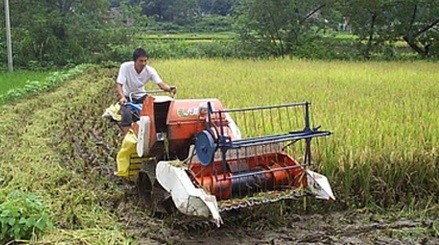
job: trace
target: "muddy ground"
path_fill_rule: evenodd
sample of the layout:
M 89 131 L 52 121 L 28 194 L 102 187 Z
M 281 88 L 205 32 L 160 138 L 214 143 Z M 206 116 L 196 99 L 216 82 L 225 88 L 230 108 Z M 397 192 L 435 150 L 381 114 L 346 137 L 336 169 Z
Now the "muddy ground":
M 183 238 L 183 243 L 188 244 L 439 244 L 439 239 L 427 236 L 415 237 L 398 237 L 398 234 L 409 233 L 416 233 L 417 229 L 425 228 L 432 225 L 432 221 L 427 221 L 400 219 L 393 222 L 379 221 L 373 221 L 370 223 L 365 223 L 361 220 L 367 217 L 358 217 L 350 215 L 347 222 L 342 220 L 346 218 L 346 213 L 337 213 L 328 215 L 310 215 L 287 217 L 291 220 L 283 227 L 277 228 L 273 230 L 261 231 L 249 229 L 240 229 L 236 227 L 234 232 L 230 232 L 233 228 L 218 231 L 207 237 L 199 238 L 196 234 Z
M 124 214 L 120 221 L 127 230 L 128 234 L 143 244 L 240 244 L 244 245 L 251 244 L 299 244 L 439 244 L 438 218 L 414 214 L 409 215 L 395 212 L 389 213 L 375 214 L 364 210 L 350 211 L 322 211 L 318 213 L 313 213 L 300 207 L 295 210 L 289 209 L 287 205 L 301 205 L 304 201 L 286 201 L 265 206 L 254 207 L 249 210 L 238 211 L 223 214 L 224 224 L 219 228 L 207 221 L 191 220 L 184 216 L 177 214 L 159 217 L 152 217 L 144 213 L 144 211 L 138 204 L 134 188 L 125 190 L 126 195 L 123 201 L 119 203 L 117 209 Z M 133 205 L 137 207 L 136 211 L 132 209 Z

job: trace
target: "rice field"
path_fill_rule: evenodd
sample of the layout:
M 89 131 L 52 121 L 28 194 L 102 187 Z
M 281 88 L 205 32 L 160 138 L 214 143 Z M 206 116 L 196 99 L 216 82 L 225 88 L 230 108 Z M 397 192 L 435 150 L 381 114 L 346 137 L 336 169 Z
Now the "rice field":
M 430 62 L 326 62 L 295 60 L 221 60 L 203 59 L 153 60 L 152 64 L 167 83 L 178 87 L 177 98 L 219 98 L 226 108 L 233 108 L 306 101 L 312 102 L 312 123 L 335 133 L 331 136 L 314 142 L 313 147 L 315 169 L 328 177 L 337 199 L 333 205 L 320 205 L 335 210 L 354 210 L 365 207 L 376 207 L 383 210 L 396 207 L 425 210 L 425 217 L 435 223 L 418 229 L 421 234 L 437 238 L 437 227 L 439 184 L 439 64 Z M 95 68 L 51 91 L 30 97 L 26 100 L 0 106 L 0 201 L 4 200 L 8 192 L 18 189 L 38 195 L 48 207 L 55 228 L 34 238 L 48 244 L 67 243 L 84 244 L 181 243 L 182 239 L 203 236 L 206 242 L 218 230 L 186 231 L 172 217 L 164 220 L 150 216 L 135 203 L 135 195 L 128 190 L 113 175 L 116 154 L 122 140 L 114 126 L 101 118 L 103 110 L 117 99 L 114 85 L 117 68 Z M 264 207 L 253 213 L 248 212 L 228 223 L 222 231 L 227 234 L 242 231 L 239 227 L 259 233 L 261 229 L 275 229 L 272 227 L 314 227 L 316 220 L 322 219 L 337 220 L 333 228 L 325 233 L 335 237 L 344 232 L 343 219 L 351 228 L 352 221 L 328 214 L 310 218 L 304 226 L 302 218 L 296 219 L 294 207 L 280 203 L 269 209 Z M 362 235 L 355 232 L 345 232 L 348 238 Z M 366 223 L 376 221 L 368 218 L 354 222 Z M 385 228 L 383 232 L 388 236 L 394 234 Z M 367 231 L 375 234 L 375 225 Z M 323 230 L 309 229 L 312 234 Z M 292 205 L 301 206 L 304 202 L 296 202 Z M 147 88 L 156 89 L 155 85 L 149 84 Z M 413 214 L 419 222 L 418 212 Z
M 331 130 L 334 134 L 327 138 L 317 140 L 313 146 L 316 168 L 328 176 L 341 203 L 348 205 L 362 206 L 372 204 L 387 206 L 401 201 L 417 203 L 422 199 L 439 196 L 439 108 L 439 63 L 421 61 L 413 62 L 334 62 L 291 60 L 267 60 L 263 61 L 227 59 L 180 59 L 178 60 L 152 60 L 151 65 L 155 67 L 167 83 L 178 86 L 178 98 L 219 98 L 225 108 L 234 108 L 308 101 L 312 103 L 312 119 L 314 126 L 321 125 L 323 130 Z M 2 89 L 6 88 L 6 84 L 18 86 L 19 82 L 31 78 L 44 77 L 47 73 L 21 72 L 12 74 L 2 73 Z M 111 96 L 106 96 L 104 100 L 111 101 Z M 147 88 L 156 89 L 153 85 L 149 84 Z M 116 74 L 116 70 L 109 72 Z

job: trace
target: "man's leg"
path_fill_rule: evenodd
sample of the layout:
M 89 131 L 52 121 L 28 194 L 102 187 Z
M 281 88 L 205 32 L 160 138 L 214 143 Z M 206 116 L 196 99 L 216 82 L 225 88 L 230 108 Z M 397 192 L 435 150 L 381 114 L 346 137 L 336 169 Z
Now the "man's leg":
M 133 117 L 137 118 L 135 120 L 137 121 L 139 118 L 139 113 L 134 111 L 129 107 L 125 105 L 122 105 L 120 109 L 120 113 L 122 117 L 121 124 L 121 128 L 125 136 L 129 130 L 133 121 Z M 146 98 L 147 96 L 146 94 L 140 98 L 136 99 L 132 99 L 134 100 L 131 102 L 138 104 L 143 104 L 143 102 Z
M 128 132 L 131 126 L 132 120 L 132 113 L 128 107 L 124 105 L 122 105 L 120 109 L 121 118 L 121 122 L 120 124 L 123 132 L 125 136 L 127 132 Z

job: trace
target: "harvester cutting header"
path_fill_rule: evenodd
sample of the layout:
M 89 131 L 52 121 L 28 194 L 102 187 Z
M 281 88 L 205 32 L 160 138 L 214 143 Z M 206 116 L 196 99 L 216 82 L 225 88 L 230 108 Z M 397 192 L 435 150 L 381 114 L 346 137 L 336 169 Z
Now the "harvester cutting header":
M 332 132 L 312 128 L 310 124 L 310 102 L 305 102 L 235 109 L 224 109 L 219 99 L 177 99 L 161 95 L 152 96 L 150 92 L 140 108 L 137 122 L 133 123 L 130 132 L 125 138 L 118 156 L 118 175 L 135 181 L 147 203 L 162 203 L 166 200 L 157 200 L 157 193 L 161 190 L 168 194 L 161 198 L 169 198 L 180 212 L 189 215 L 205 217 L 215 222 L 219 226 L 222 222 L 220 212 L 288 199 L 294 199 L 309 193 L 319 199 L 336 200 L 326 177 L 308 169 L 312 165 L 311 144 L 313 138 L 327 136 Z

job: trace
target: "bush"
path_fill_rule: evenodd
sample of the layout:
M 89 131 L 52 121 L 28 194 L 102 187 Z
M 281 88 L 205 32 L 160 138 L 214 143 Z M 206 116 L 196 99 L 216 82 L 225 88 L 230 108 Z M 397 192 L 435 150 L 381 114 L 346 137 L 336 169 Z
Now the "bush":
M 4 202 L 0 204 L 0 243 L 5 243 L 11 240 L 20 240 L 24 239 L 28 240 L 35 237 L 38 234 L 49 228 L 53 228 L 53 225 L 49 218 L 49 211 L 37 196 L 20 191 L 14 191 L 9 194 Z

